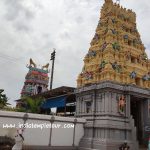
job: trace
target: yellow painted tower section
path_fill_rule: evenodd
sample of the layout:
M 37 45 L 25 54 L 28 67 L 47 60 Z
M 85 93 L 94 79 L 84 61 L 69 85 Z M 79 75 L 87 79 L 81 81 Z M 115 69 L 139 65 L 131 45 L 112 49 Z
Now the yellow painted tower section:
M 82 71 L 79 75 L 77 81 L 77 86 L 79 87 L 91 84 L 98 83 L 102 81 L 112 81 L 124 84 L 134 84 L 140 87 L 146 88 L 150 88 L 150 61 L 147 56 L 144 45 L 141 40 L 139 32 L 137 31 L 136 22 L 136 14 L 130 10 L 123 8 L 118 4 L 112 2 L 112 0 L 106 0 L 102 8 L 101 13 L 100 20 L 96 29 L 95 35 L 91 42 L 91 45 L 87 54 L 84 59 L 84 65 Z

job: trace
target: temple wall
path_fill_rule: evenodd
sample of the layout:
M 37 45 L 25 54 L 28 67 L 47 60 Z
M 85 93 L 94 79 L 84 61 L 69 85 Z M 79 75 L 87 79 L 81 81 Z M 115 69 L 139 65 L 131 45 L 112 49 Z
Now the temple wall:
M 129 85 L 118 84 L 108 81 L 76 89 L 75 91 L 76 95 L 77 105 L 76 112 L 76 116 L 80 118 L 86 118 L 87 120 L 85 127 L 85 133 L 83 138 L 81 139 L 79 149 L 83 150 L 83 146 L 86 149 L 93 149 L 100 150 L 98 149 L 109 150 L 116 150 L 126 141 L 130 147 L 131 150 L 139 150 L 139 144 L 141 144 L 141 141 L 139 141 L 137 131 L 141 135 L 140 139 L 142 139 L 142 144 L 147 145 L 146 135 L 143 130 L 144 125 L 148 126 L 147 127 L 147 133 L 150 133 L 150 121 L 149 123 L 150 111 L 148 117 L 148 99 L 150 96 L 149 89 L 143 89 L 135 86 Z M 140 115 L 142 119 L 140 123 L 142 122 L 140 129 L 136 127 L 135 122 L 137 118 L 134 119 L 135 116 L 132 116 L 131 111 L 132 110 L 131 106 L 133 101 L 137 102 L 137 99 L 140 107 L 135 109 L 140 112 L 139 118 Z M 119 106 L 119 100 L 123 95 L 125 99 L 124 112 L 120 111 Z
M 24 141 L 24 145 L 31 146 L 78 146 L 80 140 L 84 133 L 83 124 L 84 126 L 85 120 L 85 119 L 76 118 L 60 117 L 47 115 L 31 114 L 29 112 L 27 117 L 25 113 L 1 111 L 0 112 L 0 136 L 7 136 L 13 138 L 16 134 L 17 129 L 8 127 L 7 129 L 6 125 L 4 129 L 3 125 L 9 124 L 8 125 L 12 124 L 14 126 L 18 127 L 18 124 L 24 124 L 22 123 L 29 124 L 39 124 L 37 125 L 44 124 L 51 125 L 51 122 L 54 128 L 51 129 L 50 127 L 41 129 L 40 127 L 38 128 L 25 128 L 23 135 L 25 139 Z

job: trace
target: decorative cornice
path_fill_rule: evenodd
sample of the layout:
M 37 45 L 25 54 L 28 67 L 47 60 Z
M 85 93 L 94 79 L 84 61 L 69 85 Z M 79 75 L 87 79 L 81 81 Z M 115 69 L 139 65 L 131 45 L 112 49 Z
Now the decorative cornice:
M 115 82 L 109 81 L 104 81 L 106 82 L 101 82 L 97 84 L 89 85 L 91 86 L 86 86 L 75 89 L 75 93 L 77 94 L 83 92 L 91 91 L 92 90 L 107 89 L 112 89 L 122 91 L 127 93 L 131 93 L 131 91 L 133 95 L 136 94 L 140 95 L 142 97 L 150 97 L 150 89 L 143 88 L 135 86 L 136 85 L 120 84 Z

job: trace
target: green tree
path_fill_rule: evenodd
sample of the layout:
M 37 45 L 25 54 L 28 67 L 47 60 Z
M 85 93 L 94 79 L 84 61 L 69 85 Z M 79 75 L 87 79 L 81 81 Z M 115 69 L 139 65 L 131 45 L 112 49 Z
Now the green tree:
M 36 98 L 27 97 L 22 100 L 26 103 L 26 108 L 28 112 L 35 113 L 40 113 L 40 107 L 44 101 L 43 102 L 43 98 L 40 97 Z
M 2 109 L 6 106 L 11 104 L 8 103 L 8 99 L 4 93 L 3 95 L 4 90 L 2 89 L 0 89 L 0 109 Z

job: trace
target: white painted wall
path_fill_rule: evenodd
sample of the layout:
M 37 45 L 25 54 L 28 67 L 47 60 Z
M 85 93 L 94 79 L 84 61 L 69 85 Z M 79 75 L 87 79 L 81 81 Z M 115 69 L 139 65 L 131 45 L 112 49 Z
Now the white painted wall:
M 76 118 L 60 117 L 54 116 L 55 119 L 54 120 L 53 124 L 55 124 L 55 128 L 52 129 L 52 133 L 51 146 L 72 146 L 73 142 L 73 138 L 74 128 L 71 126 L 74 125 L 74 119 Z M 19 122 L 20 123 L 24 123 L 24 120 L 23 120 L 25 113 L 14 112 L 4 111 L 0 111 L 0 136 L 8 136 L 12 138 L 15 136 L 17 128 L 7 128 L 3 128 L 3 125 L 9 124 L 8 125 L 12 124 L 18 127 Z M 24 145 L 47 146 L 49 145 L 51 129 L 49 128 L 42 128 L 44 129 L 36 128 L 26 128 L 23 134 L 24 138 L 25 138 Z M 34 114 L 28 113 L 28 118 L 26 122 L 26 123 L 31 124 L 51 124 L 51 117 L 53 116 L 48 115 L 44 115 Z M 83 126 L 85 122 L 85 119 L 83 119 L 77 118 L 77 122 L 75 126 L 75 138 L 74 142 L 75 146 L 78 146 L 80 140 L 84 133 L 84 129 Z M 56 129 L 56 125 L 58 125 L 61 127 L 57 128 Z

